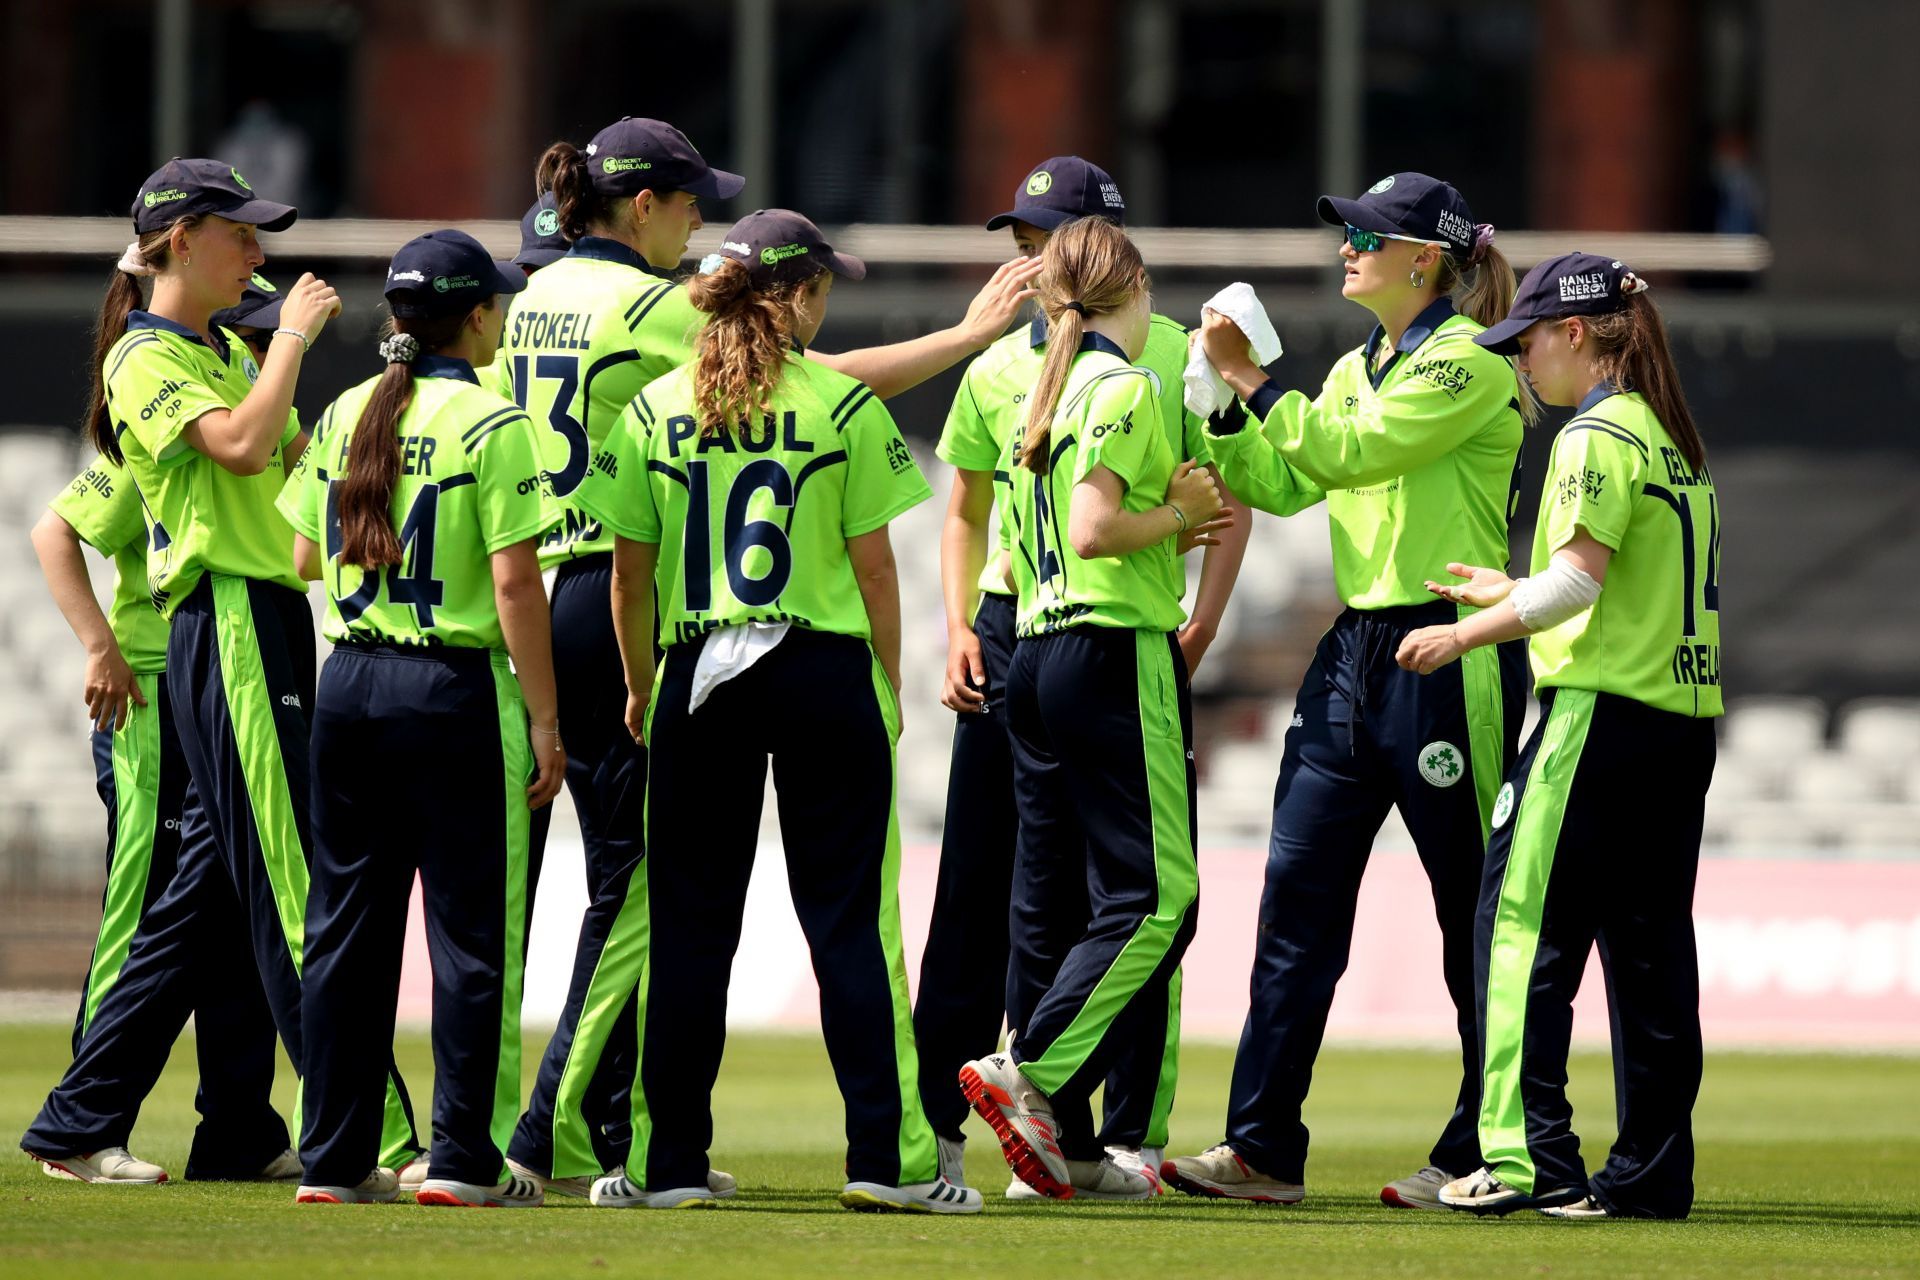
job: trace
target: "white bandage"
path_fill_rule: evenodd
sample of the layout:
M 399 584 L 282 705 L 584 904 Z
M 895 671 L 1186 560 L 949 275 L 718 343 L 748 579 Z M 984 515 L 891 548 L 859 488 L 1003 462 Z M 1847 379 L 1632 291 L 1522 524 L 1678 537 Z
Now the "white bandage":
M 1565 560 L 1555 557 L 1543 573 L 1517 581 L 1509 597 L 1517 616 L 1531 630 L 1537 632 L 1554 628 L 1591 607 L 1599 597 L 1602 588 L 1588 574 Z

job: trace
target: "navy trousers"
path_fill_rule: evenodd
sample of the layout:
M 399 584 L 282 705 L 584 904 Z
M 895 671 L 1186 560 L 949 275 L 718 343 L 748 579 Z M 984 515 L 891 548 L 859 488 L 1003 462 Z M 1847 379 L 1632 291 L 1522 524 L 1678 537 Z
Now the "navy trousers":
M 1226 1139 L 1253 1168 L 1282 1181 L 1303 1182 L 1309 1135 L 1300 1115 L 1338 980 L 1347 966 L 1360 883 L 1376 835 L 1391 808 L 1398 806 L 1429 879 L 1442 938 L 1441 971 L 1455 1008 L 1463 1069 L 1454 1107 L 1428 1159 L 1457 1177 L 1481 1165 L 1476 1129 L 1480 1079 L 1472 964 L 1473 918 L 1493 800 L 1517 743 L 1525 693 L 1524 646 L 1513 644 L 1481 650 L 1429 677 L 1403 671 L 1393 660 L 1400 641 L 1411 629 L 1458 620 L 1458 605 L 1440 603 L 1343 613 L 1322 639 L 1297 696 L 1282 758 L 1251 983 L 1251 1005 L 1235 1061 Z M 1430 970 L 1432 956 L 1408 955 L 1403 964 Z

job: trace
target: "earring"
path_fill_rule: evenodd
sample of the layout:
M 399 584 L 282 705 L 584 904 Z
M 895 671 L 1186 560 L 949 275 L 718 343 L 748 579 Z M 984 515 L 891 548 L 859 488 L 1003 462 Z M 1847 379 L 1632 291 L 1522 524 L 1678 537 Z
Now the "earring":
M 1410 271 L 1410 278 L 1412 285 L 1416 288 L 1420 288 L 1424 286 L 1424 274 L 1417 270 Z
M 191 267 L 191 257 L 183 256 L 182 261 L 183 266 Z

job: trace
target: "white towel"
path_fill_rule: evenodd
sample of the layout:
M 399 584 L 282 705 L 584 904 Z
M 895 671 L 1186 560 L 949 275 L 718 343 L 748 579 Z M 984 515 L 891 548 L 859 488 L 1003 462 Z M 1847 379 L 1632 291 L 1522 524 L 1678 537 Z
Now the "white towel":
M 719 628 L 706 637 L 692 680 L 689 705 L 690 712 L 698 709 L 714 688 L 743 673 L 768 653 L 784 638 L 791 626 L 789 622 L 754 621 Z
M 1213 310 L 1231 319 L 1249 338 L 1255 362 L 1263 367 L 1283 354 L 1281 341 L 1264 307 L 1249 283 L 1235 282 L 1220 291 L 1204 304 L 1203 310 Z M 1231 403 L 1234 397 L 1231 389 L 1208 360 L 1201 345 L 1196 341 L 1191 345 L 1190 358 L 1183 371 L 1184 402 L 1189 411 L 1206 418 Z

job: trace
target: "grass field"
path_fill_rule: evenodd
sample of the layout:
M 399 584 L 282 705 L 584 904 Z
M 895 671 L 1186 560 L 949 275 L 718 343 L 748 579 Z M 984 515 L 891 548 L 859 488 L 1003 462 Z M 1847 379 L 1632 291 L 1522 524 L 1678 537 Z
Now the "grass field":
M 410 1205 L 294 1208 L 291 1187 L 174 1183 L 158 1188 L 93 1188 L 46 1179 L 25 1157 L 0 1158 L 0 1274 L 297 1277 L 387 1275 L 416 1279 L 641 1273 L 658 1276 L 1087 1274 L 1285 1276 L 1827 1276 L 1920 1275 L 1920 1058 L 1711 1055 L 1697 1123 L 1700 1153 L 1696 1214 L 1689 1223 L 1555 1222 L 1530 1214 L 1502 1220 L 1384 1210 L 1375 1199 L 1380 1182 L 1419 1166 L 1453 1082 L 1448 1056 L 1430 1052 L 1333 1050 L 1323 1056 L 1308 1117 L 1316 1136 L 1304 1206 L 1274 1209 L 1172 1197 L 1141 1205 L 1010 1205 L 999 1198 L 1007 1173 L 985 1128 L 972 1121 L 968 1177 L 989 1192 L 987 1214 L 971 1219 L 848 1214 L 833 1199 L 841 1182 L 840 1109 L 823 1050 L 813 1038 L 739 1037 L 732 1042 L 716 1100 L 715 1163 L 739 1175 L 741 1195 L 713 1213 L 603 1212 L 561 1197 L 536 1212 L 457 1212 Z M 0 1127 L 10 1145 L 66 1062 L 66 1029 L 47 1025 L 0 1025 Z M 1225 1046 L 1188 1048 L 1173 1148 L 1194 1151 L 1218 1139 L 1232 1053 Z M 135 1152 L 180 1170 L 191 1128 L 192 1056 L 184 1040 L 136 1132 Z M 1610 1068 L 1591 1054 L 1573 1062 L 1573 1090 L 1591 1164 L 1611 1138 Z M 429 1095 L 426 1038 L 407 1034 L 398 1048 L 416 1099 Z

